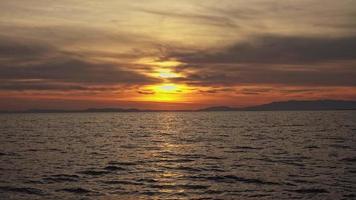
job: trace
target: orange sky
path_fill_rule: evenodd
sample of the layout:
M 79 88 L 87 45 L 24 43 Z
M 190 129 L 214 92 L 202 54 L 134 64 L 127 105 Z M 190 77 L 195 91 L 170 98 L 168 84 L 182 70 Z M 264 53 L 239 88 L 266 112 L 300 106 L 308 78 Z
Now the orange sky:
M 0 110 L 20 110 L 34 108 L 59 109 L 82 109 L 92 107 L 132 107 L 146 109 L 191 109 L 221 105 L 241 107 L 276 101 L 295 99 L 339 99 L 356 100 L 356 26 L 354 20 L 356 5 L 354 1 L 346 0 L 287 1 L 267 0 L 189 0 L 175 1 L 157 0 L 141 1 L 113 0 L 102 1 L 86 0 L 64 0 L 56 1 L 34 0 L 0 1 Z

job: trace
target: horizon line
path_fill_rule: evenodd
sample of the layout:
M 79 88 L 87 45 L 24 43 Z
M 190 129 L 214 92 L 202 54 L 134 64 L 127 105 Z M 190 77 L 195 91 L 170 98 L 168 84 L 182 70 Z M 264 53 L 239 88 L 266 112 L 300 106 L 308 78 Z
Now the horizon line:
M 127 112 L 196 112 L 229 111 L 294 111 L 301 110 L 299 111 L 318 110 L 356 110 L 356 100 L 348 100 L 326 99 L 319 100 L 295 100 L 279 101 L 275 101 L 268 103 L 258 105 L 241 107 L 227 106 L 223 105 L 215 106 L 211 106 L 198 109 L 161 109 L 147 109 L 131 108 L 113 107 L 95 108 L 73 109 L 58 109 L 44 108 L 46 109 L 38 108 L 34 108 L 23 110 L 0 110 L 0 113 L 4 114 L 9 113 L 94 113 Z M 315 108 L 309 107 L 312 105 L 299 105 L 302 103 L 324 103 L 326 102 L 340 103 L 340 104 L 336 105 L 328 105 L 318 104 Z M 272 107 L 279 104 L 279 106 L 283 104 L 288 107 L 277 108 L 279 107 Z M 340 105 L 342 103 L 350 103 L 351 105 Z M 297 103 L 294 105 L 285 105 L 289 103 Z M 268 106 L 273 106 L 269 108 Z

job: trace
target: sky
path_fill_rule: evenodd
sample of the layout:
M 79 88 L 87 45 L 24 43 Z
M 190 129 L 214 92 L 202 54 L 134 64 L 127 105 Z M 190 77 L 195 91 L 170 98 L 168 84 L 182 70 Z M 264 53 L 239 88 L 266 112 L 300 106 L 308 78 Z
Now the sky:
M 352 0 L 182 0 L 142 0 L 138 1 L 118 0 L 17 0 L 13 1 L 0 1 L 0 110 L 21 110 L 34 108 L 47 109 L 76 109 L 112 107 L 151 109 L 192 109 L 222 105 L 240 107 L 293 99 L 300 100 L 331 99 L 356 100 L 356 1 Z

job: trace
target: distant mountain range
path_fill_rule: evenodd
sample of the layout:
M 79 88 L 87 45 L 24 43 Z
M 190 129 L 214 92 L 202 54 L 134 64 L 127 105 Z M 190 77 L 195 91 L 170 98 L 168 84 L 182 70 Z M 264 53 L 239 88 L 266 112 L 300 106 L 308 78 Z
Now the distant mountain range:
M 202 112 L 225 111 L 281 111 L 316 110 L 356 110 L 356 101 L 330 100 L 320 100 L 308 101 L 290 100 L 292 101 L 274 102 L 270 103 L 256 106 L 241 108 L 237 108 L 224 106 L 210 107 L 202 109 L 196 110 L 175 110 L 173 111 L 188 112 Z M 172 110 L 143 110 L 131 108 L 132 109 L 114 108 L 89 108 L 91 109 L 79 110 L 63 110 L 41 109 L 32 109 L 24 111 L 0 111 L 0 113 L 77 113 L 110 112 L 172 112 Z
M 290 100 L 292 101 L 274 102 L 270 103 L 256 106 L 242 108 L 224 107 L 225 106 L 217 107 L 211 107 L 199 110 L 200 111 L 276 111 L 299 110 L 356 110 L 356 101 L 331 100 L 320 100 L 308 101 L 304 101 Z
M 290 101 L 278 102 L 273 102 L 271 103 L 258 106 L 250 107 L 244 109 L 244 110 L 257 111 L 264 111 L 285 110 L 356 110 L 356 101 L 352 101 L 332 100 L 328 100 L 306 101 L 299 101 L 294 100 Z

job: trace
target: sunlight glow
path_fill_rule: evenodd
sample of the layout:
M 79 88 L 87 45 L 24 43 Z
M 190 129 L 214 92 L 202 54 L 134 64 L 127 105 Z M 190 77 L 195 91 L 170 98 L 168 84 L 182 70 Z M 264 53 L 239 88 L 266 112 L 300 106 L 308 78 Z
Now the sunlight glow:
M 157 86 L 159 87 L 155 88 L 156 91 L 161 92 L 178 92 L 179 88 L 177 85 L 173 84 L 164 84 L 166 85 Z
M 161 67 L 175 67 L 181 65 L 182 63 L 178 61 L 172 60 L 168 61 L 154 61 L 149 63 L 149 64 L 154 65 Z
M 144 98 L 144 100 L 148 101 L 163 102 L 173 102 L 184 101 L 185 97 L 186 94 L 191 93 L 191 89 L 186 86 L 186 85 L 170 83 L 165 83 L 163 84 L 153 85 L 142 88 L 143 90 L 148 91 L 152 91 L 152 93 L 151 94 L 147 94 Z
M 175 60 L 167 60 L 163 61 L 158 59 L 160 58 L 142 58 L 135 63 L 139 64 L 150 65 L 162 68 L 166 68 L 175 67 L 182 65 L 183 63 L 179 61 Z
M 158 76 L 162 78 L 175 78 L 180 77 L 180 75 L 171 71 L 172 70 L 166 69 L 162 69 L 158 70 Z
M 178 66 L 185 64 L 174 59 L 170 60 L 163 60 L 159 58 L 150 57 L 141 59 L 136 63 L 138 63 L 150 66 L 151 71 L 146 74 L 155 78 L 159 78 L 163 81 L 159 84 L 145 86 L 140 88 L 140 94 L 143 94 L 140 99 L 140 100 L 156 102 L 182 102 L 186 101 L 187 94 L 192 92 L 191 88 L 184 84 L 176 83 L 174 78 L 183 77 L 185 75 L 175 70 Z

